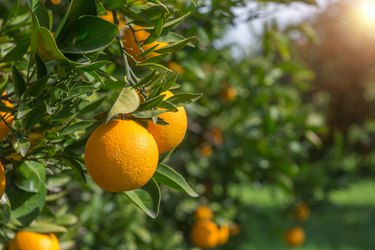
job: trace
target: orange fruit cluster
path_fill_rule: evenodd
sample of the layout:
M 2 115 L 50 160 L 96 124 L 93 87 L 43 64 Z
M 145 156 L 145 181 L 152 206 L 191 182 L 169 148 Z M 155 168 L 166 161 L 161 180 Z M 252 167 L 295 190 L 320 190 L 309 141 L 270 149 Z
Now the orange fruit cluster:
M 159 155 L 169 151 L 179 145 L 184 138 L 187 128 L 187 116 L 184 107 L 178 107 L 178 112 L 167 112 L 158 116 L 169 124 L 165 125 L 155 124 L 149 120 L 147 129 L 140 124 L 133 120 L 113 120 L 96 128 L 90 136 L 87 142 L 85 150 L 85 163 L 89 174 L 97 185 L 103 189 L 110 192 L 122 192 L 132 190 L 143 186 L 149 181 L 155 172 L 158 164 Z M 167 91 L 165 98 L 170 98 L 173 94 Z
M 214 248 L 220 245 L 224 245 L 228 241 L 230 234 L 230 230 L 228 225 L 224 224 L 219 227 L 213 220 L 213 214 L 211 210 L 208 206 L 201 206 L 196 210 L 195 215 L 196 221 L 193 226 L 191 230 L 191 240 L 194 245 L 203 249 L 209 249 Z

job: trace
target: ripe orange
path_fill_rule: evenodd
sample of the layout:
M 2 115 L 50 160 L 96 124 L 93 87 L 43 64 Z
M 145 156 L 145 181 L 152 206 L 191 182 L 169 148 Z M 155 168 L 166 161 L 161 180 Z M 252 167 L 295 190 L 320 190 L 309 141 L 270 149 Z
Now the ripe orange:
M 167 66 L 168 66 L 169 69 L 176 73 L 178 73 L 183 74 L 185 71 L 185 69 L 179 64 L 173 61 L 170 61 Z
M 219 229 L 215 223 L 210 220 L 198 220 L 193 226 L 191 232 L 191 240 L 193 244 L 199 247 L 204 249 L 208 249 L 216 247 L 219 243 L 219 236 L 220 234 Z
M 54 5 L 59 5 L 61 2 L 61 0 L 51 0 L 51 3 Z
M 205 143 L 202 143 L 199 145 L 200 151 L 203 156 L 208 157 L 212 155 L 212 148 L 208 143 L 204 142 Z
M 223 91 L 222 91 L 220 95 L 223 100 L 226 101 L 234 101 L 236 99 L 237 95 L 237 91 L 234 87 L 230 86 L 225 86 Z
M 310 214 L 309 208 L 306 203 L 302 202 L 296 205 L 294 209 L 294 215 L 296 219 L 303 221 L 307 220 Z
M 153 137 L 143 126 L 132 120 L 113 120 L 105 124 L 101 125 L 95 129 L 88 139 L 85 150 L 85 161 L 89 174 L 98 185 L 105 190 L 111 192 L 120 192 L 132 190 L 140 187 L 146 184 L 153 175 L 156 170 L 159 155 L 157 145 Z
M 155 41 L 149 44 L 146 44 L 142 45 L 145 40 L 147 39 L 150 34 L 142 27 L 137 25 L 132 25 L 133 30 L 129 28 L 125 29 L 125 32 L 123 37 L 123 41 L 126 52 L 130 54 L 132 56 L 139 62 L 143 60 L 144 59 L 138 55 L 142 53 L 142 52 L 138 46 L 138 44 L 140 44 L 143 51 L 146 51 L 150 49 L 155 46 L 157 47 L 154 49 L 159 49 L 164 47 L 168 45 L 168 43 L 167 42 Z M 160 54 L 156 53 L 156 52 L 152 52 L 145 57 L 147 58 L 154 57 Z
M 6 184 L 5 171 L 3 166 L 1 162 L 0 163 L 0 199 L 3 196 L 5 189 Z
M 0 140 L 4 139 L 6 137 L 10 130 L 8 126 L 6 125 L 2 119 L 0 121 Z M 4 119 L 5 117 L 6 122 L 11 126 L 13 122 L 14 117 L 8 113 L 6 112 L 0 112 L 0 114 Z M 12 108 L 14 106 L 8 101 L 4 101 L 4 100 L 2 101 L 5 106 Z M 2 94 L 5 95 L 5 92 Z
M 219 243 L 220 245 L 224 245 L 228 241 L 230 234 L 230 230 L 228 225 L 226 224 L 225 224 L 221 226 L 219 230 Z
M 178 112 L 167 112 L 159 115 L 159 117 L 169 124 L 167 125 L 162 125 L 156 124 L 151 121 L 148 122 L 148 130 L 154 137 L 159 149 L 159 153 L 162 154 L 169 151 L 179 145 L 182 141 L 186 133 L 187 129 L 187 116 L 184 107 L 178 107 Z M 167 99 L 173 95 L 170 91 L 167 91 L 162 94 L 166 94 L 165 99 Z
M 305 239 L 305 234 L 304 229 L 298 226 L 295 226 L 295 227 L 288 229 L 285 233 L 284 237 L 286 244 L 292 247 L 296 247 L 301 245 L 304 243 Z
M 211 210 L 208 206 L 204 205 L 203 205 L 199 207 L 198 207 L 195 213 L 195 218 L 198 220 L 209 220 L 213 218 L 213 214 Z
M 215 145 L 222 145 L 223 143 L 223 136 L 222 129 L 218 127 L 213 127 L 215 128 L 212 128 L 209 132 Z
M 19 231 L 18 233 L 17 231 L 15 238 L 10 242 L 9 246 L 9 250 L 60 250 L 59 242 L 57 238 L 54 234 L 42 234 L 33 232 L 23 231 Z

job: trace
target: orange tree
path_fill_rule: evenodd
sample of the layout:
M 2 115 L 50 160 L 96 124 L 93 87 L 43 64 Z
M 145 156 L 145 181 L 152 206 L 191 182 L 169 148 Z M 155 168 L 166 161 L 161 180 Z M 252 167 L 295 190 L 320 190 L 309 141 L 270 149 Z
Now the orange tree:
M 202 95 L 176 90 L 181 86 L 176 83 L 177 75 L 161 64 L 161 60 L 187 45 L 191 46 L 192 37 L 186 38 L 171 31 L 183 21 L 186 16 L 170 5 L 155 1 L 97 1 L 93 0 L 49 1 L 30 0 L 26 3 L 19 1 L 2 1 L 0 21 L 0 53 L 1 121 L 2 140 L 1 147 L 1 162 L 5 169 L 6 186 L 1 208 L 1 241 L 6 245 L 16 232 L 60 233 L 67 231 L 64 226 L 76 224 L 77 216 L 72 214 L 73 205 L 87 194 L 90 200 L 95 200 L 94 192 L 102 193 L 96 184 L 110 192 L 119 193 L 114 199 L 131 201 L 148 215 L 154 218 L 158 215 L 161 192 L 159 187 L 161 183 L 192 196 L 197 196 L 180 174 L 163 162 L 165 157 L 159 155 L 177 146 L 181 141 L 185 133 L 183 126 L 184 119 L 178 122 L 179 128 L 173 125 L 174 114 L 180 114 L 183 106 L 196 100 Z M 181 131 L 175 141 L 168 142 L 168 147 L 159 152 L 158 146 L 164 143 L 163 128 Z M 23 249 L 17 242 L 18 233 L 11 245 Z M 163 46 L 158 43 L 156 39 L 164 39 Z M 133 41 L 128 39 L 129 31 L 134 37 Z M 112 20 L 101 16 L 107 16 L 112 13 Z M 172 89 L 174 93 L 164 93 Z M 149 131 L 147 127 L 157 127 Z M 154 133 L 158 133 L 159 137 L 154 137 Z M 80 243 L 75 244 L 81 250 Z M 137 36 L 142 31 L 142 37 Z

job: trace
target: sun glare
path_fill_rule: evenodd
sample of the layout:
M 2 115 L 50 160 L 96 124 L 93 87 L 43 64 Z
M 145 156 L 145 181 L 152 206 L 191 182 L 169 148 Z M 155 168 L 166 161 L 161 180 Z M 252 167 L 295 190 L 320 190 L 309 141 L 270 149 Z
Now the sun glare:
M 363 0 L 359 2 L 358 7 L 358 14 L 360 18 L 364 25 L 371 25 L 371 26 L 375 25 L 375 0 Z

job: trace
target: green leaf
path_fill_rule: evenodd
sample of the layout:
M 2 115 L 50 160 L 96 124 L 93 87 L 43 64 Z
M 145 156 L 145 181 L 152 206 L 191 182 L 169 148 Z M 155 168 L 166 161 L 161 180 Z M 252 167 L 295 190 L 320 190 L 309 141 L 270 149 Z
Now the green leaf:
M 87 129 L 89 127 L 93 125 L 96 121 L 97 120 L 92 120 L 90 121 L 84 121 L 78 122 L 74 124 L 64 128 L 65 129 L 61 130 L 59 134 L 61 135 L 65 135 L 72 134 L 78 131 Z
M 164 20 L 164 18 L 159 18 L 161 19 L 158 19 L 156 24 L 155 25 L 153 29 L 150 33 L 150 34 L 147 38 L 143 43 L 144 44 L 149 44 L 155 41 L 161 34 L 163 30 Z
M 173 112 L 177 112 L 178 110 L 178 108 L 174 105 L 171 103 L 167 101 L 163 101 L 159 103 L 157 107 L 159 108 L 166 109 Z
M 46 76 L 47 74 L 47 69 L 44 63 L 38 55 L 36 53 L 35 57 L 36 61 L 37 74 L 37 78 L 40 79 Z
M 131 113 L 138 109 L 138 108 L 140 104 L 140 99 L 138 94 L 136 90 L 132 88 L 128 87 L 124 87 L 126 88 L 123 88 L 115 102 L 109 112 L 107 116 L 107 121 L 113 117 L 114 116 L 121 113 L 124 114 Z
M 142 119 L 146 119 L 156 117 L 161 114 L 164 113 L 168 112 L 168 110 L 149 110 L 145 111 L 141 111 L 133 112 L 132 114 L 134 117 Z
M 156 56 L 150 57 L 149 57 L 142 61 L 143 64 L 150 63 L 157 63 L 161 61 L 165 58 L 171 54 L 172 53 L 164 53 L 162 54 Z M 150 51 L 146 51 L 147 53 Z M 155 47 L 157 46 L 156 44 Z
M 172 20 L 165 23 L 164 25 L 164 29 L 169 28 L 176 26 L 184 21 L 191 13 L 189 12 L 180 17 L 172 19 Z
M 198 93 L 178 93 L 180 94 L 176 94 L 168 98 L 167 100 L 176 106 L 183 106 L 196 101 L 204 94 Z
M 167 71 L 171 72 L 171 70 L 165 66 L 161 64 L 155 63 L 151 63 L 151 62 L 149 63 L 138 63 L 137 66 L 149 67 L 154 68 L 160 68 Z
M 67 229 L 66 228 L 56 224 L 46 221 L 34 221 L 29 227 L 23 228 L 24 231 L 28 231 L 40 233 L 63 233 L 67 231 Z
M 11 211 L 11 207 L 9 201 L 9 199 L 5 196 L 3 196 L 2 200 L 1 198 L 0 211 L 0 225 L 4 225 L 8 223 L 10 219 Z
M 78 20 L 81 16 L 88 15 L 96 16 L 97 12 L 95 0 L 72 0 L 69 6 L 69 8 L 64 17 L 60 23 L 58 28 L 55 33 L 56 40 L 59 42 L 64 40 L 66 35 L 69 33 L 69 29 L 73 24 L 76 20 Z
M 82 164 L 78 161 L 72 158 L 64 158 L 65 162 L 73 169 L 77 171 L 80 175 L 82 179 L 85 183 L 87 182 L 86 178 L 85 171 L 83 168 Z
M 42 27 L 38 29 L 38 46 L 37 50 L 39 55 L 42 60 L 54 60 L 69 61 L 61 52 L 57 46 L 55 41 L 52 35 L 49 30 L 43 27 Z
M 19 152 L 23 157 L 26 156 L 27 153 L 30 147 L 30 142 L 24 137 L 21 137 L 17 138 L 17 144 Z
M 60 225 L 64 225 L 71 226 L 77 223 L 78 219 L 77 217 L 72 214 L 63 214 L 65 215 L 58 216 L 56 220 L 56 222 Z
M 15 169 L 14 183 L 18 188 L 27 192 L 36 193 L 38 193 L 41 189 L 42 185 L 41 180 L 42 176 L 39 175 L 38 170 L 33 164 L 38 164 L 35 162 L 25 161 L 19 166 Z
M 31 111 L 27 113 L 27 114 L 23 120 L 22 121 L 24 128 L 29 128 L 33 126 L 39 122 L 43 117 L 46 110 L 46 106 L 45 103 L 42 102 L 37 105 L 38 106 L 33 107 Z
M 83 64 L 76 67 L 76 68 L 81 70 L 84 71 L 93 71 L 98 69 L 112 62 L 108 61 L 99 61 L 97 62 L 96 62 L 88 64 Z
M 46 87 L 49 78 L 48 76 L 44 76 L 44 77 L 39 79 L 32 83 L 30 87 L 28 88 L 27 92 L 28 92 L 30 96 L 37 97 L 39 97 L 43 92 Z
M 27 192 L 19 188 L 13 184 L 13 181 L 8 181 L 6 187 L 6 193 L 10 201 L 11 207 L 11 215 L 16 219 L 21 222 L 22 226 L 28 226 L 38 215 L 44 206 L 46 196 L 45 177 L 45 168 L 42 164 L 35 162 L 29 162 L 25 164 L 32 164 L 36 170 L 40 178 L 41 187 L 38 193 Z M 7 180 L 14 180 L 13 173 L 14 171 L 7 171 Z
M 183 192 L 191 196 L 192 197 L 198 197 L 198 194 L 191 188 L 182 175 L 169 166 L 163 163 L 160 163 L 154 175 L 155 180 L 159 183 L 161 183 L 165 185 L 181 192 Z
M 170 52 L 172 53 L 177 51 L 181 49 L 187 45 L 191 40 L 195 39 L 195 37 L 192 37 L 188 38 L 181 40 L 177 42 L 170 43 L 170 44 L 162 48 L 154 50 L 154 52 L 161 54 Z
M 160 201 L 161 199 L 160 189 L 156 181 L 152 178 L 146 185 L 141 188 L 143 189 L 137 189 L 130 191 L 124 192 L 125 195 L 137 206 L 149 216 L 152 218 L 156 218 L 159 212 Z
M 30 43 L 30 36 L 26 36 L 28 37 L 25 37 L 16 41 L 16 46 L 9 51 L 1 60 L 1 62 L 7 62 L 18 61 L 22 60 L 22 58 L 27 51 L 29 47 Z
M 149 99 L 144 102 L 140 105 L 138 110 L 147 110 L 155 107 L 162 101 L 165 96 L 166 95 L 159 95 L 161 96 L 157 96 Z
M 146 76 L 141 79 L 135 86 L 136 87 L 145 87 L 150 85 L 158 79 L 159 79 L 160 75 L 159 71 L 158 70 L 154 70 Z
M 104 0 L 103 4 L 106 9 L 114 10 L 119 9 L 121 9 L 126 3 L 127 5 L 127 0 Z
M 81 54 L 94 52 L 102 49 L 109 46 L 116 37 L 118 33 L 118 29 L 116 25 L 110 23 L 98 17 L 94 16 L 83 16 L 74 22 L 72 26 L 69 29 L 63 41 L 59 42 L 59 46 L 62 52 L 66 53 L 77 54 Z
M 41 1 L 35 1 L 33 5 L 32 10 L 37 19 L 40 26 L 40 27 L 44 27 L 48 29 L 50 28 L 50 26 L 49 21 L 50 21 L 47 9 Z
M 26 85 L 25 81 L 23 77 L 16 67 L 13 64 L 12 69 L 12 75 L 14 80 L 15 86 L 15 90 L 17 97 L 19 97 L 24 93 L 26 89 Z

